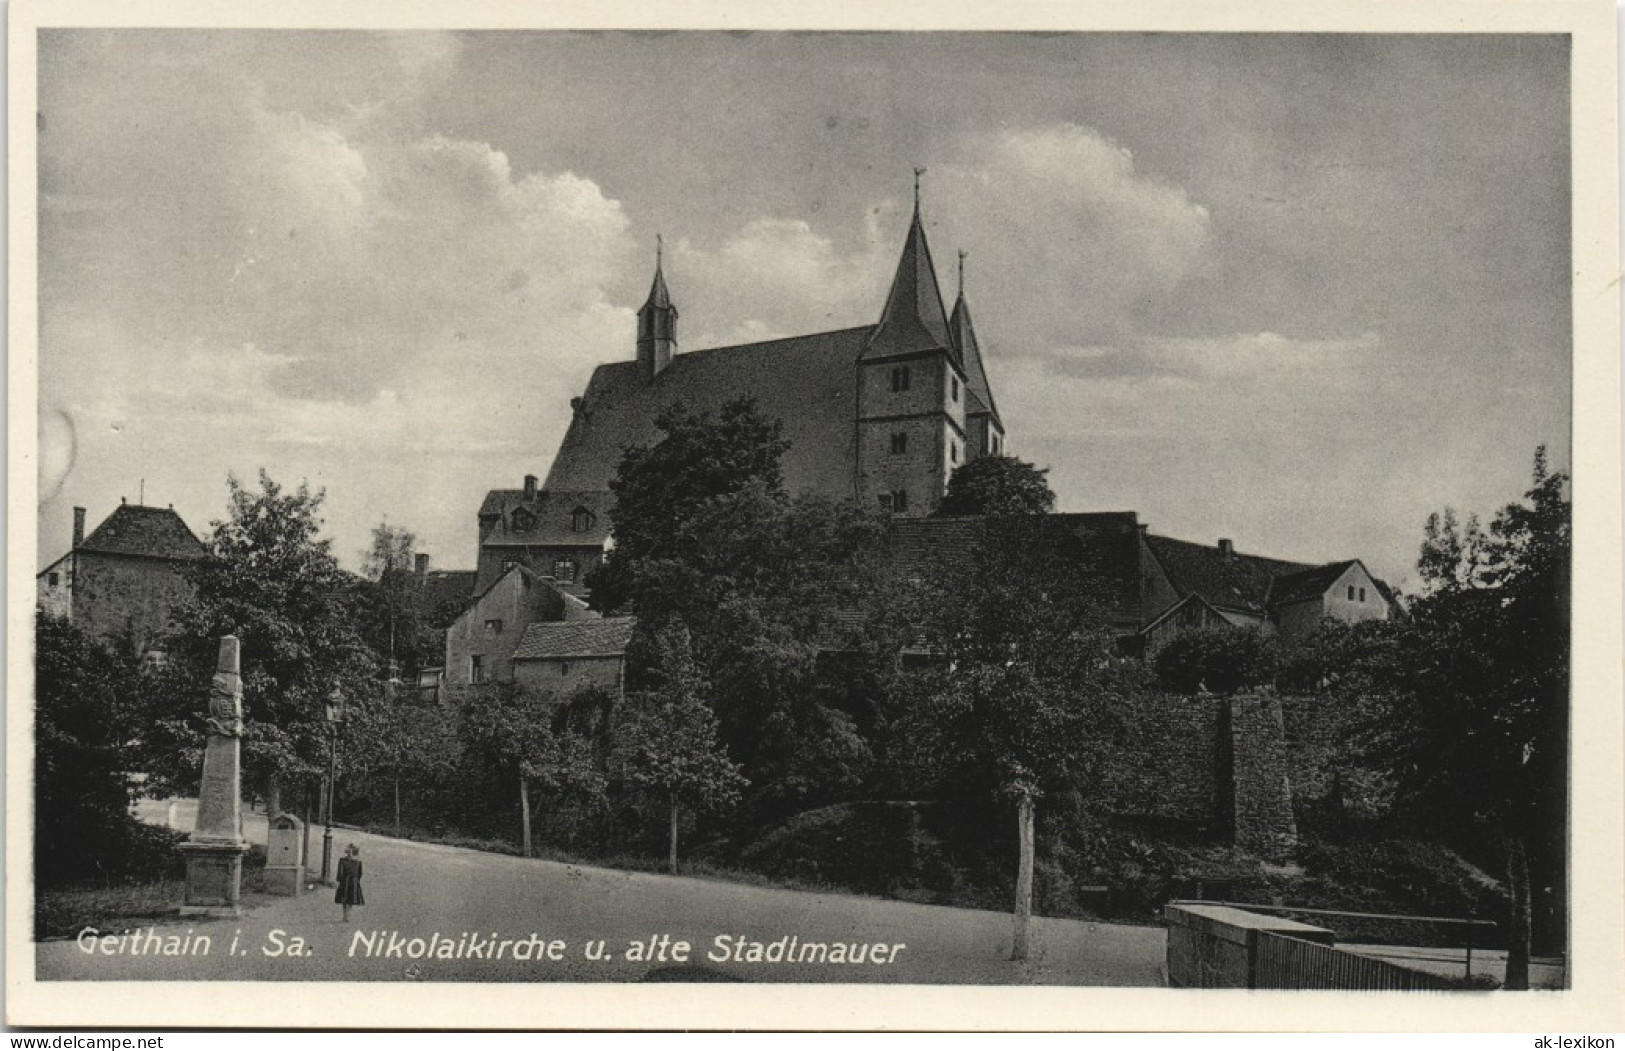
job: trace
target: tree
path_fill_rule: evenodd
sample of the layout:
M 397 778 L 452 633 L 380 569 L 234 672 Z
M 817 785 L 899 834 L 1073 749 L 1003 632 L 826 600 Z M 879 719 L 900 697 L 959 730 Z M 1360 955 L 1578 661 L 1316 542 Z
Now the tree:
M 395 678 L 399 671 L 397 655 L 400 621 L 403 612 L 410 616 L 412 597 L 409 591 L 416 543 L 414 534 L 384 522 L 373 528 L 371 545 L 363 555 L 362 572 L 366 578 L 378 585 L 378 593 L 383 605 L 383 646 L 381 650 L 390 678 Z
M 125 871 L 135 852 L 136 826 L 127 811 L 133 788 L 129 780 L 130 745 L 139 732 L 143 677 L 136 658 L 92 639 L 68 621 L 40 613 L 35 625 L 34 830 L 35 878 L 42 887 L 94 878 L 110 883 Z
M 181 659 L 182 672 L 198 685 L 188 697 L 202 697 L 220 635 L 236 634 L 242 642 L 245 717 L 244 758 L 248 772 L 263 784 L 269 810 L 280 810 L 282 783 L 293 777 L 317 778 L 325 769 L 326 742 L 325 705 L 334 690 L 342 691 L 353 710 L 379 701 L 375 687 L 376 661 L 357 631 L 353 579 L 341 570 L 321 536 L 320 510 L 325 494 L 303 484 L 289 492 L 261 469 L 258 492 L 244 487 L 235 476 L 228 477 L 229 517 L 212 523 L 207 555 L 194 572 L 196 598 L 179 612 L 171 650 Z
M 1228 694 L 1270 684 L 1275 678 L 1279 658 L 1274 643 L 1257 629 L 1229 626 L 1185 629 L 1177 634 L 1153 654 L 1152 663 L 1160 684 L 1175 692 L 1189 694 L 1201 692 Z
M 534 826 L 541 803 L 548 798 L 557 802 L 573 796 L 593 801 L 602 800 L 606 786 L 603 759 L 595 730 L 585 730 L 560 716 L 572 707 L 599 707 L 599 692 L 589 689 L 564 705 L 551 694 L 534 695 L 511 681 L 474 689 L 462 712 L 461 734 L 466 746 L 481 765 L 496 772 L 512 789 L 517 786 L 520 809 L 522 854 L 528 857 L 534 855 Z
M 664 683 L 657 689 L 631 695 L 617 730 L 617 751 L 626 784 L 663 802 L 668 814 L 668 868 L 672 874 L 678 873 L 678 840 L 681 809 L 720 810 L 735 805 L 746 782 L 720 742 L 716 718 L 701 696 L 702 682 L 689 653 L 687 635 L 677 627 L 661 633 L 658 642 Z
M 1564 473 L 1550 471 L 1543 448 L 1536 452 L 1532 484 L 1522 500 L 1501 508 L 1485 532 L 1470 521 L 1464 530 L 1450 513 L 1429 518 L 1419 566 L 1426 590 L 1384 648 L 1364 651 L 1359 674 L 1374 684 L 1382 705 L 1368 725 L 1372 754 L 1382 757 L 1396 782 L 1398 810 L 1450 839 L 1476 835 L 1493 842 L 1503 855 L 1510 901 L 1507 987 L 1527 988 L 1531 933 L 1531 867 L 1560 887 L 1566 838 L 1570 534 L 1570 510 Z
M 1053 510 L 1055 497 L 1046 480 L 1047 470 L 1007 455 L 986 455 L 971 460 L 954 471 L 938 514 L 945 516 L 1046 514 Z
M 415 571 L 416 539 L 412 532 L 382 522 L 372 530 L 372 541 L 362 556 L 363 580 L 357 581 L 360 625 L 364 638 L 377 654 L 390 679 L 414 676 L 421 668 L 437 664 L 443 655 L 444 635 L 434 627 L 439 611 L 426 608 L 421 583 Z
M 659 418 L 664 437 L 652 447 L 629 450 L 612 485 L 618 495 L 612 513 L 617 545 L 591 583 L 595 604 L 634 610 L 640 621 L 629 658 L 629 681 L 635 690 L 660 674 L 655 630 L 670 624 L 683 629 L 724 743 L 751 783 L 750 807 L 758 817 L 780 815 L 855 789 L 872 761 L 850 715 L 831 706 L 828 694 L 820 690 L 817 661 L 821 641 L 839 611 L 856 608 L 873 581 L 873 563 L 886 524 L 879 512 L 848 502 L 785 494 L 779 462 L 785 447 L 777 422 L 761 418 L 750 401 L 735 401 L 715 416 L 672 409 Z
M 782 437 L 782 424 L 759 415 L 752 399 L 742 398 L 725 403 L 718 415 L 690 413 L 681 403 L 673 404 L 655 418 L 663 438 L 653 445 L 627 449 L 610 487 L 616 498 L 611 514 L 616 545 L 588 581 L 595 607 L 613 610 L 636 600 L 639 587 L 636 570 L 639 563 L 681 560 L 697 538 L 683 527 L 719 499 L 734 496 L 752 487 L 769 500 L 785 496 L 780 458 L 790 445 Z
M 1074 533 L 1049 527 L 1049 519 L 1028 517 L 985 521 L 970 558 L 955 550 L 915 580 L 910 618 L 913 635 L 938 658 L 935 670 L 904 675 L 893 689 L 897 705 L 890 737 L 915 752 L 914 765 L 932 767 L 941 785 L 988 794 L 1016 806 L 1018 851 L 1012 959 L 1026 959 L 1032 902 L 1036 805 L 1046 794 L 1088 784 L 1097 773 L 1121 702 L 1140 677 L 1135 663 L 1119 655 L 1103 610 L 1106 599 L 1094 552 Z

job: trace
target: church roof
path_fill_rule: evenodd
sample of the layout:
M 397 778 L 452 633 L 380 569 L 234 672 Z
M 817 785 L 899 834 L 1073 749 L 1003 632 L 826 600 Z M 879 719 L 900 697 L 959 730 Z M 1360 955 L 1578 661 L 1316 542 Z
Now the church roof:
M 852 492 L 855 469 L 856 362 L 872 327 L 863 327 L 681 354 L 650 381 L 633 360 L 596 367 L 543 486 L 544 490 L 607 491 L 626 448 L 655 444 L 661 435 L 653 420 L 668 406 L 680 402 L 689 412 L 714 411 L 741 395 L 753 397 L 762 416 L 779 419 L 790 447 L 782 459 L 786 486 L 791 492 L 814 491 L 833 496 Z
M 865 356 L 871 357 L 933 349 L 955 350 L 919 210 L 917 206 L 881 318 L 868 342 Z
M 205 557 L 206 550 L 201 542 L 173 509 L 124 504 L 119 507 L 79 544 L 77 550 L 91 552 L 180 560 L 196 560 Z
M 537 622 L 527 626 L 513 655 L 514 661 L 623 656 L 627 648 L 635 625 L 634 617 L 613 617 L 599 619 L 557 622 Z
M 999 416 L 986 375 L 967 300 L 961 291 L 954 307 L 950 322 L 954 345 L 961 366 L 964 370 L 970 396 L 967 400 L 967 413 L 974 414 L 981 412 L 989 413 L 998 421 Z

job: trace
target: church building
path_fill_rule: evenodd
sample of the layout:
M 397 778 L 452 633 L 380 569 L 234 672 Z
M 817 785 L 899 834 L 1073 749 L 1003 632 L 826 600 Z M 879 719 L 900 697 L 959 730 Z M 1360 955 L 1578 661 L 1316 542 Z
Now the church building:
M 1005 432 L 989 383 L 962 284 L 952 312 L 945 309 L 916 196 L 911 225 L 878 324 L 688 353 L 678 353 L 678 309 L 666 283 L 658 254 L 650 295 L 639 311 L 635 358 L 597 366 L 582 397 L 573 400 L 573 417 L 542 489 L 548 493 L 606 493 L 625 449 L 658 441 L 655 419 L 668 406 L 680 402 L 690 411 L 712 411 L 741 396 L 753 397 L 762 415 L 780 420 L 790 447 L 782 462 L 786 484 L 792 492 L 811 491 L 836 499 L 856 498 L 906 517 L 927 516 L 939 506 L 953 470 L 973 457 L 1005 451 Z

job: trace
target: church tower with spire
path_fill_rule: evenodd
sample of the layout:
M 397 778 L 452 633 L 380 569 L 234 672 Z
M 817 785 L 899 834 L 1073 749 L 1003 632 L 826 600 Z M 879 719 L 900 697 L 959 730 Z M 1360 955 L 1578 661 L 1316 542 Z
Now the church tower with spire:
M 956 357 L 965 375 L 967 392 L 965 406 L 967 458 L 973 459 L 985 455 L 998 455 L 1004 452 L 1004 430 L 987 378 L 964 290 L 964 264 L 966 253 L 961 250 L 958 261 L 958 296 L 948 323 Z
M 914 214 L 882 316 L 870 334 L 857 361 L 857 434 L 855 490 L 860 501 L 880 505 L 900 516 L 928 516 L 940 504 L 952 472 L 980 449 L 969 437 L 967 415 L 971 388 L 961 349 L 943 303 L 922 220 L 917 169 Z M 970 332 L 968 308 L 964 313 L 965 331 Z
M 642 374 L 646 380 L 652 380 L 669 365 L 677 343 L 676 335 L 678 312 L 672 302 L 663 277 L 663 246 L 657 234 L 656 270 L 647 300 L 638 312 L 637 359 Z

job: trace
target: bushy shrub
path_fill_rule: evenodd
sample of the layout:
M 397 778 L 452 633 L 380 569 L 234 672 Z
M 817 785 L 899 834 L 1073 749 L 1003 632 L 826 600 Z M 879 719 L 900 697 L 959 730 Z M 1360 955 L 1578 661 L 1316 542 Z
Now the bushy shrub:
M 906 889 L 947 891 L 955 881 L 937 839 L 922 827 L 915 805 L 906 803 L 863 802 L 829 806 L 799 814 L 740 851 L 740 864 L 772 876 L 838 885 L 865 892 L 887 894 Z
M 1256 629 L 1238 627 L 1189 628 L 1178 633 L 1153 655 L 1153 666 L 1159 685 L 1179 693 L 1190 694 L 1200 692 L 1229 694 L 1273 683 L 1279 660 L 1275 643 Z

